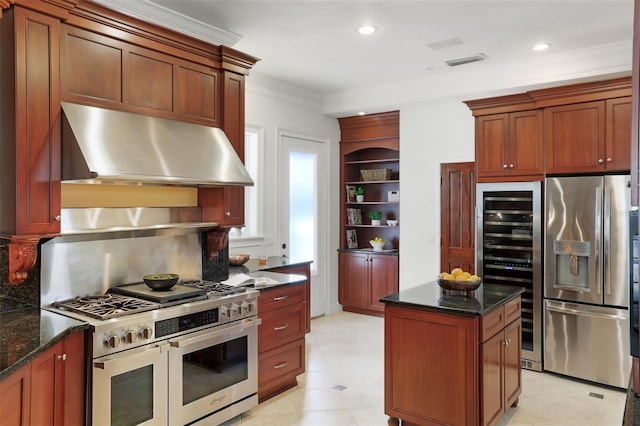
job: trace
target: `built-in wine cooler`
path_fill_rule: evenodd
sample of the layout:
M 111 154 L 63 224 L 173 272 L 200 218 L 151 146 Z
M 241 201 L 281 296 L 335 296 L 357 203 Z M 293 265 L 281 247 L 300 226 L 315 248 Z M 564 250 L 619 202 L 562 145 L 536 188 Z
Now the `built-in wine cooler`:
M 542 202 L 542 182 L 512 182 L 507 183 L 487 183 L 477 184 L 476 233 L 476 273 L 481 276 L 485 284 L 511 285 L 525 288 L 522 298 L 522 367 L 530 370 L 542 371 Z

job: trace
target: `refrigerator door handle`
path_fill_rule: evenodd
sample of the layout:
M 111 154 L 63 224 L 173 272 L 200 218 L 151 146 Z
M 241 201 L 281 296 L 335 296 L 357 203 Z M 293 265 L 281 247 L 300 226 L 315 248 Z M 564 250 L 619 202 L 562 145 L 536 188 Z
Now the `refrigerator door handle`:
M 595 234 L 595 249 L 594 247 L 595 254 L 596 276 L 597 276 L 601 273 L 600 268 L 600 247 L 602 239 L 600 227 L 596 225 Z M 597 224 L 602 223 L 602 187 L 596 188 L 595 201 L 595 223 Z M 602 285 L 600 284 L 596 286 L 596 291 L 599 296 L 601 293 L 601 289 Z
M 605 187 L 603 210 L 604 210 L 604 220 L 603 225 L 604 239 L 605 243 L 603 248 L 604 250 L 603 264 L 604 270 L 604 282 L 606 291 L 606 295 L 611 295 L 611 269 L 610 265 L 611 247 L 611 213 L 610 188 Z
M 607 314 L 602 312 L 582 310 L 578 308 L 572 308 L 557 306 L 552 304 L 548 301 L 547 308 L 548 311 L 556 312 L 561 314 L 576 315 L 617 320 L 624 320 L 627 318 L 623 315 Z

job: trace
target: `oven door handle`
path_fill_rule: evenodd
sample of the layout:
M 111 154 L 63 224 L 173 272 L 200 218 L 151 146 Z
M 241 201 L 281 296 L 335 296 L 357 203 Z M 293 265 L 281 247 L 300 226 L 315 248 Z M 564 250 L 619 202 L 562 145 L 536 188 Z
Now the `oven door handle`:
M 241 320 L 240 323 L 233 323 L 229 325 L 217 327 L 213 331 L 193 337 L 177 340 L 171 340 L 169 343 L 171 347 L 179 348 L 195 344 L 223 335 L 230 333 L 240 333 L 247 329 L 260 325 L 263 321 L 259 318 L 250 318 Z
M 146 349 L 136 353 L 126 352 L 122 354 L 117 354 L 114 356 L 108 357 L 104 357 L 98 360 L 94 361 L 93 365 L 95 369 L 96 368 L 104 370 L 109 368 L 113 363 L 120 362 L 125 356 L 129 362 L 141 358 L 147 358 L 149 355 L 166 352 L 169 348 L 169 345 L 165 343 L 161 345 L 157 345 L 148 349 Z

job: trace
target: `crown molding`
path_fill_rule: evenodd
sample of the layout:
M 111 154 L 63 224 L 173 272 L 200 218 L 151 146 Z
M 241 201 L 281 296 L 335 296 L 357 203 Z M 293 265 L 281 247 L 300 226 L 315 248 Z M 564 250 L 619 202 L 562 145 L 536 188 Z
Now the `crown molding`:
M 182 33 L 216 45 L 232 46 L 242 39 L 242 35 L 226 30 L 212 26 L 154 3 L 149 0 L 140 0 L 136 1 L 126 0 L 93 0 L 93 2 L 126 15 Z

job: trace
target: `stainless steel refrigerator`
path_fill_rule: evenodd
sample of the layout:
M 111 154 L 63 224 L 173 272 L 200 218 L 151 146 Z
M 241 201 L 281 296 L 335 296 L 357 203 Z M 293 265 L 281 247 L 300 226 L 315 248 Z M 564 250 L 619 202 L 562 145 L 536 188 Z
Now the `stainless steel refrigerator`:
M 484 284 L 498 284 L 522 287 L 526 290 L 522 295 L 522 354 L 521 367 L 542 372 L 542 241 L 543 237 L 542 182 L 528 182 L 481 183 L 476 185 L 476 273 L 482 277 Z
M 547 178 L 545 184 L 545 208 L 544 323 L 544 369 L 550 371 L 586 380 L 623 388 L 627 387 L 630 373 L 629 326 L 628 306 L 629 302 L 629 242 L 628 213 L 630 209 L 630 177 L 622 175 Z

